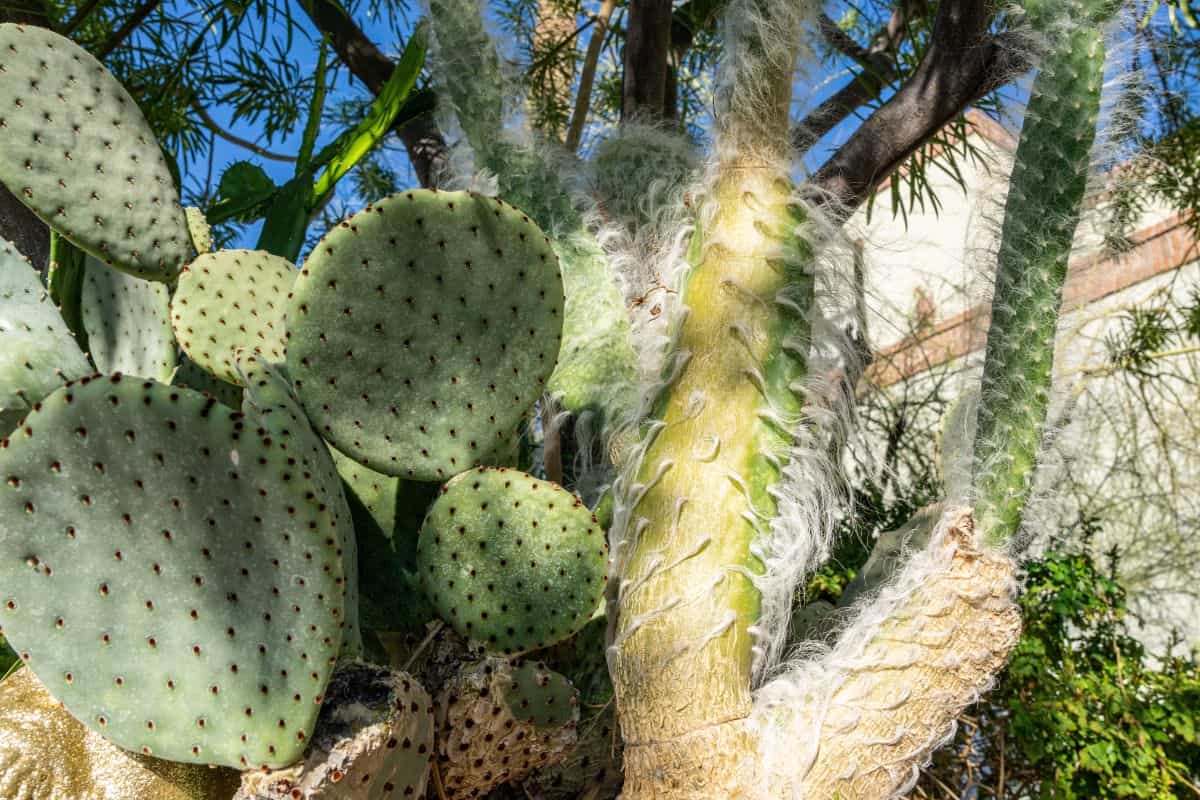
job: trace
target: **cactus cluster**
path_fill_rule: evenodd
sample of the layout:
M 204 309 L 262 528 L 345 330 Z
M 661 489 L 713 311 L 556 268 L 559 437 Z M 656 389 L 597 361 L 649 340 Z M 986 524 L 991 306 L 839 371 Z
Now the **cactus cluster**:
M 505 135 L 500 68 L 474 1 L 433 0 L 443 88 L 480 166 L 494 172 L 506 200 L 470 192 L 415 190 L 383 197 L 331 228 L 296 267 L 310 208 L 271 218 L 260 250 L 215 250 L 203 212 L 182 209 L 173 177 L 137 106 L 111 74 L 77 45 L 47 30 L 0 24 L 0 181 L 54 229 L 47 278 L 0 240 L 0 512 L 0 633 L 18 654 L 22 670 L 0 684 L 0 763 L 18 764 L 16 782 L 40 775 L 19 749 L 43 740 L 48 753 L 100 752 L 120 779 L 164 797 L 232 796 L 226 770 L 198 780 L 195 764 L 244 770 L 237 800 L 411 796 L 482 797 L 505 782 L 609 797 L 624 771 L 625 797 L 688 798 L 776 795 L 891 797 L 968 698 L 987 686 L 1015 637 L 1010 560 L 978 541 L 969 510 L 898 572 L 823 662 L 805 663 L 767 683 L 798 578 L 828 552 L 828 507 L 801 509 L 806 391 L 818 287 L 802 194 L 790 183 L 789 108 L 804 3 L 734 0 L 727 13 L 728 65 L 718 88 L 716 148 L 697 205 L 657 218 L 621 183 L 622 169 L 662 160 L 675 194 L 695 171 L 689 147 L 603 147 L 594 183 L 626 237 L 668 240 L 681 231 L 653 229 L 692 215 L 691 269 L 674 284 L 680 296 L 664 376 L 643 387 L 621 284 L 577 190 L 548 151 Z M 1057 26 L 1031 100 L 1004 235 L 975 452 L 980 519 L 994 542 L 1006 541 L 1018 523 L 1044 417 L 1053 327 L 1098 108 L 1107 0 L 1070 0 L 1067 8 L 1095 26 Z M 595 412 L 608 445 L 632 456 L 596 514 L 570 490 L 544 478 L 532 453 L 557 403 L 578 419 Z M 101 796 L 87 760 L 61 782 L 67 797 Z M 770 733 L 812 733 L 813 758 L 796 760 Z M 922 645 L 910 663 L 881 665 L 894 639 Z M 636 419 L 649 388 L 659 390 L 653 419 Z M 859 726 L 869 743 L 826 742 Z M 611 582 L 607 521 L 614 520 L 615 579 Z M 1065 121 L 1047 106 L 1069 94 Z M 19 735 L 5 737 L 4 719 L 20 719 Z
M 500 200 L 465 192 L 414 191 L 383 198 L 329 231 L 300 268 L 270 251 L 212 250 L 204 214 L 182 211 L 170 173 L 134 102 L 94 59 L 57 34 L 0 24 L 0 98 L 17 111 L 0 124 L 0 178 L 55 229 L 55 261 L 49 293 L 33 266 L 0 241 L 0 553 L 0 629 L 23 663 L 17 678 L 4 682 L 4 703 L 29 705 L 28 741 L 44 736 L 63 749 L 97 745 L 138 758 L 247 770 L 238 798 L 423 796 L 436 736 L 430 694 L 411 677 L 356 660 L 374 654 L 390 631 L 414 631 L 440 614 L 497 664 L 495 701 L 525 741 L 522 762 L 485 777 L 467 761 L 457 767 L 455 784 L 502 783 L 567 750 L 578 714 L 571 682 L 546 668 L 498 660 L 569 638 L 593 616 L 608 580 L 605 533 L 577 496 L 517 469 L 520 437 L 558 362 L 563 323 L 563 283 L 554 244 L 528 215 Z M 441 714 L 440 742 L 464 734 L 476 713 L 462 705 Z M 82 767 L 70 774 L 72 796 L 91 796 L 101 778 Z M 452 679 L 465 688 L 478 670 L 478 651 Z M 65 712 L 49 713 L 24 686 L 28 684 Z M 131 759 L 128 780 L 146 780 Z

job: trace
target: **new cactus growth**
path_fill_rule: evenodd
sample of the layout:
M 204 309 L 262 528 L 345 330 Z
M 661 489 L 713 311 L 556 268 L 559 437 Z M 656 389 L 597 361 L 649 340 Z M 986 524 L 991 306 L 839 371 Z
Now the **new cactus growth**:
M 318 430 L 338 449 L 379 472 L 419 480 L 442 480 L 493 458 L 543 389 L 558 356 L 562 323 L 562 283 L 549 240 L 525 214 L 501 201 L 467 193 L 411 191 L 378 201 L 339 225 L 318 244 L 299 276 L 288 309 L 288 365 L 297 393 Z
M 218 379 L 235 384 L 241 383 L 236 366 L 235 350 L 246 348 L 272 361 L 284 362 L 286 343 L 284 318 L 287 298 L 298 274 L 294 266 L 282 258 L 260 251 L 232 250 L 200 255 L 181 272 L 171 303 L 171 321 L 180 346 L 193 361 Z
M 581 500 L 560 487 L 515 470 L 482 468 L 463 473 L 448 482 L 428 512 L 418 540 L 416 564 L 421 586 L 443 619 L 447 619 L 460 635 L 480 643 L 493 652 L 514 655 L 552 645 L 582 629 L 601 599 L 607 579 L 607 545 L 602 530 Z
M 184 209 L 187 225 L 194 249 L 199 254 L 211 252 L 213 243 L 211 228 L 203 211 L 196 207 L 189 206 Z
M 143 278 L 170 281 L 191 255 L 191 240 L 174 181 L 149 126 L 129 93 L 91 54 L 69 40 L 45 29 L 0 23 L 0 129 L 0 180 L 51 227 L 104 263 Z

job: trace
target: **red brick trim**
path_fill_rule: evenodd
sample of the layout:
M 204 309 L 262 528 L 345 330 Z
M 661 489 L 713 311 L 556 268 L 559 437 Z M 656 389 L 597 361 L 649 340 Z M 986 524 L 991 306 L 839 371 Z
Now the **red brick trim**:
M 1175 215 L 1135 233 L 1131 238 L 1132 249 L 1115 257 L 1100 255 L 1084 256 L 1071 261 L 1064 289 L 1064 310 L 1072 311 L 1160 274 L 1182 267 L 1200 258 L 1200 244 L 1179 216 Z M 914 376 L 940 365 L 960 358 L 985 346 L 990 317 L 990 304 L 983 303 L 937 324 L 925 335 L 900 341 L 877 352 L 866 374 L 875 385 L 883 387 Z

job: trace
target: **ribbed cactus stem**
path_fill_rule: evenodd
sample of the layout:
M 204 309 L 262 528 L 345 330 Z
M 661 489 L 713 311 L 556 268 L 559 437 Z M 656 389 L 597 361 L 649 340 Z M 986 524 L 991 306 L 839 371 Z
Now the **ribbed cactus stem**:
M 794 233 L 799 222 L 788 177 L 788 153 L 775 149 L 786 137 L 794 49 L 780 55 L 756 37 L 756 25 L 741 31 L 746 16 L 796 12 L 737 2 L 727 14 L 736 54 L 727 81 L 718 158 L 704 213 L 702 257 L 682 288 L 682 300 L 688 312 L 678 331 L 678 351 L 685 362 L 660 400 L 658 418 L 635 481 L 627 492 L 626 551 L 618 555 L 620 612 L 609 656 L 626 750 L 624 798 L 734 798 L 753 788 L 754 752 L 749 726 L 755 625 L 760 613 L 760 595 L 752 578 L 764 569 L 756 546 L 776 508 L 768 489 L 780 478 L 780 454 L 791 440 L 777 420 L 797 417 L 800 403 L 792 388 L 804 375 L 812 278 L 805 271 L 807 251 Z M 753 115 L 737 95 L 742 88 L 754 93 Z
M 1047 52 L 1034 82 L 1013 167 L 1005 212 L 986 355 L 975 445 L 976 519 L 993 544 L 1003 544 L 1017 533 L 1030 491 L 1046 419 L 1059 308 L 1075 231 L 1088 179 L 1090 157 L 1100 110 L 1105 56 L 1104 23 L 1111 14 L 1112 0 L 1065 0 L 1042 9 L 1039 3 L 1030 3 L 1034 26 L 1047 38 Z

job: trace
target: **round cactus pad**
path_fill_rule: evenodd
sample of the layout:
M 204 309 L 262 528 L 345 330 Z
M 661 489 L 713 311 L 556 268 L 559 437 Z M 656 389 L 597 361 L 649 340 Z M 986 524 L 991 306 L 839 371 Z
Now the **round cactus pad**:
M 461 474 L 448 482 L 429 511 L 418 540 L 417 565 L 422 587 L 440 615 L 465 637 L 483 643 L 490 651 L 517 654 L 552 645 L 582 628 L 600 602 L 607 578 L 607 545 L 604 533 L 582 501 L 557 485 L 511 469 L 480 468 Z
M 298 274 L 293 264 L 282 258 L 261 251 L 225 250 L 200 255 L 181 272 L 171 306 L 171 315 L 176 337 L 185 353 L 197 364 L 221 380 L 240 385 L 235 352 L 241 348 L 250 349 L 272 361 L 283 362 L 285 347 L 284 318 L 286 299 Z
M 301 400 L 318 430 L 338 449 L 379 472 L 417 480 L 442 480 L 480 463 L 488 463 L 544 388 L 557 358 L 561 337 L 563 299 L 561 275 L 548 239 L 526 215 L 498 200 L 462 192 L 412 191 L 383 199 L 331 230 L 315 248 L 295 286 L 288 310 L 288 367 Z
M 109 265 L 147 279 L 171 281 L 191 254 L 191 240 L 175 183 L 151 130 L 131 96 L 93 56 L 69 40 L 42 28 L 0 23 L 0 181 L 56 231 Z
M 337 539 L 312 480 L 274 455 L 285 443 L 257 435 L 241 416 L 211 398 L 177 387 L 115 375 L 80 379 L 50 394 L 0 449 L 0 615 L 4 635 L 51 692 L 80 720 L 124 749 L 178 761 L 246 767 L 281 766 L 301 757 L 314 724 L 341 640 L 342 578 Z

